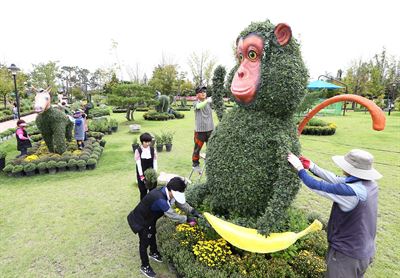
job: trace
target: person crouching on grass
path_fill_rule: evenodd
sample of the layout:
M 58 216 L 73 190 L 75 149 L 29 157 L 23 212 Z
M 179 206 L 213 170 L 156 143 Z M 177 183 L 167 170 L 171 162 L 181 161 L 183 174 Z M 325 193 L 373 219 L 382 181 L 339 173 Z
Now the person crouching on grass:
M 139 250 L 141 261 L 140 271 L 147 277 L 155 277 L 156 274 L 153 270 L 149 263 L 149 258 L 147 252 L 148 247 L 150 246 L 150 258 L 158 262 L 162 262 L 162 258 L 157 248 L 156 237 L 156 221 L 164 215 L 176 222 L 181 223 L 188 223 L 192 226 L 196 225 L 196 220 L 190 216 L 177 214 L 172 207 L 174 204 L 184 212 L 192 215 L 195 217 L 202 217 L 199 212 L 189 205 L 186 201 L 184 192 L 186 188 L 186 183 L 181 177 L 174 177 L 164 187 L 150 191 L 139 203 L 132 212 L 128 215 L 127 219 L 130 227 L 135 234 L 137 233 L 139 237 Z
M 319 167 L 315 163 L 304 157 L 299 158 L 292 153 L 288 154 L 288 161 L 298 172 L 298 176 L 306 186 L 316 193 L 334 202 L 333 203 L 327 228 L 328 241 L 329 245 L 328 252 L 326 259 L 327 271 L 325 277 L 329 278 L 346 277 L 363 277 L 375 254 L 376 248 L 375 243 L 377 219 L 378 193 L 378 185 L 375 180 L 382 178 L 381 174 L 373 168 L 373 156 L 368 152 L 354 148 L 344 156 L 332 156 L 333 162 L 343 170 L 344 177 L 340 177 Z M 323 180 L 317 180 L 310 176 L 305 169 L 306 169 Z

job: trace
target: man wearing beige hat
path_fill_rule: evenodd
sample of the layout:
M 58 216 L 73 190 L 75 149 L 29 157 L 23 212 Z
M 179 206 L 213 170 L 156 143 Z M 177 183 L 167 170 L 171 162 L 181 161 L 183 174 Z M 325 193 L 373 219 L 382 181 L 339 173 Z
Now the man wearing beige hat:
M 326 259 L 327 267 L 326 277 L 363 277 L 375 254 L 375 243 L 377 216 L 378 186 L 375 180 L 382 178 L 381 174 L 373 168 L 373 156 L 364 150 L 353 149 L 344 156 L 332 156 L 333 161 L 343 170 L 344 177 L 340 177 L 328 171 L 321 168 L 305 157 L 298 157 L 291 153 L 287 156 L 289 163 L 298 171 L 298 175 L 305 185 L 315 192 L 333 201 L 332 207 L 327 229 L 329 248 Z M 306 169 L 323 180 L 316 180 L 307 173 Z

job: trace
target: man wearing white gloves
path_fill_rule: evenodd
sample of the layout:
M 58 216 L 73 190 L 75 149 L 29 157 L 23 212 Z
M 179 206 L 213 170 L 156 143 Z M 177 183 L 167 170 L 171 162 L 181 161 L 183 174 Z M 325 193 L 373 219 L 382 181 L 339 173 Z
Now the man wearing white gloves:
M 200 85 L 195 89 L 197 100 L 193 103 L 195 114 L 195 120 L 194 143 L 194 149 L 192 157 L 192 163 L 193 169 L 199 172 L 201 171 L 200 166 L 199 157 L 200 159 L 200 151 L 204 143 L 208 141 L 212 132 L 214 129 L 214 125 L 212 115 L 212 110 L 211 105 L 212 101 L 211 97 L 207 97 L 207 89 L 204 85 Z
M 287 156 L 289 163 L 298 171 L 298 175 L 305 185 L 313 191 L 333 201 L 332 207 L 327 229 L 329 248 L 326 259 L 327 267 L 326 277 L 363 277 L 375 254 L 375 244 L 377 213 L 378 186 L 375 181 L 383 176 L 373 168 L 373 156 L 366 151 L 355 149 L 343 156 L 332 156 L 333 161 L 343 170 L 344 177 L 340 177 L 328 171 L 321 168 L 305 157 L 298 157 L 291 153 Z M 310 176 L 305 169 L 306 169 L 323 180 L 318 180 Z

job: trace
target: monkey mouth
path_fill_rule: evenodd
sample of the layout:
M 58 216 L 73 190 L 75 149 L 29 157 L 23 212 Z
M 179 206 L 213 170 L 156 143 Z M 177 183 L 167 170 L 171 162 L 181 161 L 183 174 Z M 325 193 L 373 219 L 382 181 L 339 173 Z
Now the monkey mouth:
M 244 88 L 236 87 L 232 86 L 231 89 L 231 91 L 236 100 L 239 102 L 247 104 L 251 102 L 254 98 L 256 93 L 256 88 L 253 86 L 248 87 Z
M 41 108 L 36 108 L 33 110 L 37 113 L 40 113 L 44 110 Z

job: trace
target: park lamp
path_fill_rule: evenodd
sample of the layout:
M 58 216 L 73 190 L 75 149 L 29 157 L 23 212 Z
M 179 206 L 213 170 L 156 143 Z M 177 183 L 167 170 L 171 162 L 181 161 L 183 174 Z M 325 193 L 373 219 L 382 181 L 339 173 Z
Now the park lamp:
M 9 68 L 8 66 L 8 69 L 11 73 L 13 75 L 14 83 L 14 87 L 16 96 L 17 112 L 18 119 L 20 119 L 20 110 L 19 97 L 17 88 L 16 77 L 18 71 L 20 71 L 20 70 L 15 64 L 11 64 Z

